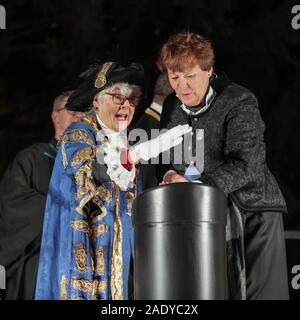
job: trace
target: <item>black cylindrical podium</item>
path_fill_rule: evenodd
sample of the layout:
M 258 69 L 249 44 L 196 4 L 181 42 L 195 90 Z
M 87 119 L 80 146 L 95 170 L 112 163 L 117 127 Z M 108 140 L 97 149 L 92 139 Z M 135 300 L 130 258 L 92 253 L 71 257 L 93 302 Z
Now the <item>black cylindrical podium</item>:
M 177 183 L 149 189 L 138 196 L 133 204 L 134 240 L 135 244 L 134 253 L 134 291 L 135 299 L 153 300 L 194 299 L 201 300 L 227 299 L 226 255 L 225 249 L 226 203 L 225 195 L 217 189 L 209 186 L 193 183 Z

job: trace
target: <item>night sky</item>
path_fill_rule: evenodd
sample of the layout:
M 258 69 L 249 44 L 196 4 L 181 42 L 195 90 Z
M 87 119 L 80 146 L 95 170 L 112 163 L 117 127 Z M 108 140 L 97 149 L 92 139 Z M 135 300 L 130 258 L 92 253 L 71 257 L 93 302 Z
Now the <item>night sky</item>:
M 50 117 L 51 107 L 54 97 L 62 91 L 76 87 L 78 75 L 91 63 L 97 59 L 119 59 L 139 62 L 144 65 L 147 77 L 147 95 L 143 108 L 150 102 L 153 82 L 158 73 L 155 63 L 160 46 L 172 33 L 187 30 L 199 33 L 211 39 L 216 51 L 216 72 L 225 71 L 231 80 L 249 88 L 259 99 L 261 112 L 267 127 L 265 138 L 267 145 L 267 156 L 269 167 L 277 179 L 284 194 L 289 208 L 289 215 L 285 217 L 285 229 L 300 229 L 300 195 L 299 191 L 300 177 L 300 105 L 299 101 L 300 83 L 300 29 L 293 29 L 291 21 L 297 15 L 292 13 L 292 8 L 300 2 L 295 1 L 185 0 L 111 0 L 107 1 L 101 0 L 70 1 L 64 0 L 14 0 L 0 1 L 0 5 L 6 8 L 6 30 L 0 30 L 0 139 L 1 146 L 0 176 L 17 152 L 30 144 L 49 140 L 53 132 Z

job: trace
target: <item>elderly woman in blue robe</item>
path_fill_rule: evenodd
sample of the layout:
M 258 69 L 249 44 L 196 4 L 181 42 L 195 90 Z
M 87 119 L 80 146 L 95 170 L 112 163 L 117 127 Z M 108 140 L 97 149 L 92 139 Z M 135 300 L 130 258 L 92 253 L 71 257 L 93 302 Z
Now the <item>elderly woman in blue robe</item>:
M 81 84 L 70 97 L 66 108 L 70 110 L 85 111 L 92 105 L 92 111 L 80 122 L 72 125 L 67 129 L 62 137 L 51 180 L 47 200 L 35 299 L 90 300 L 120 300 L 129 298 L 129 284 L 130 264 L 133 254 L 133 231 L 131 213 L 131 206 L 134 199 L 141 190 L 141 182 L 135 163 L 142 159 L 147 160 L 180 143 L 184 134 L 191 130 L 187 125 L 174 128 L 152 140 L 129 147 L 127 139 L 127 128 L 131 121 L 140 98 L 144 74 L 142 66 L 135 63 L 124 65 L 118 62 L 108 62 L 92 66 L 85 73 Z

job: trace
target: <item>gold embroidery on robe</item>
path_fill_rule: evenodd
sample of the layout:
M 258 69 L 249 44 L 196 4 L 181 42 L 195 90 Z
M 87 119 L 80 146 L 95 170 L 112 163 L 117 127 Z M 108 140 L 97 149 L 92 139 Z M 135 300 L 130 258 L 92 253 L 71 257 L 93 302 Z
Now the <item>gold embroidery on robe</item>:
M 78 169 L 75 175 L 75 181 L 78 187 L 78 190 L 76 195 L 76 199 L 79 200 L 85 195 L 89 192 L 92 192 L 93 196 L 98 195 L 101 199 L 101 200 L 105 201 L 110 204 L 112 200 L 112 195 L 110 191 L 104 187 L 102 186 L 96 187 L 92 173 L 91 165 L 91 161 L 89 161 L 89 162 Z
M 63 142 L 78 143 L 85 143 L 89 145 L 94 146 L 95 144 L 91 136 L 86 130 L 82 129 L 75 129 L 65 134 L 64 135 L 62 139 Z
M 78 187 L 76 198 L 78 200 L 80 200 L 86 193 L 94 191 L 95 193 L 95 186 L 94 179 L 93 179 L 91 166 L 90 164 L 86 164 L 78 169 L 75 176 L 75 181 Z
M 107 286 L 107 282 L 105 281 L 100 281 L 94 280 L 94 290 L 96 294 L 103 294 Z
M 100 197 L 101 201 L 105 201 L 110 204 L 112 200 L 111 192 L 102 186 L 96 187 L 94 179 L 92 173 L 92 163 L 96 157 L 97 148 L 89 134 L 84 130 L 80 129 L 76 129 L 64 136 L 63 141 L 75 142 L 84 142 L 92 146 L 79 150 L 74 156 L 72 161 L 72 165 L 77 165 L 84 161 L 87 161 L 87 163 L 78 169 L 75 175 L 75 180 L 77 187 L 77 192 L 75 197 L 79 204 L 76 209 L 77 212 L 85 216 L 87 215 L 83 212 L 83 208 L 92 198 L 96 199 L 96 195 Z M 93 127 L 99 134 L 100 130 L 96 118 L 92 117 L 86 117 L 82 120 L 87 123 Z M 98 220 L 106 215 L 106 210 L 99 200 L 93 201 L 97 204 L 102 213 L 97 218 Z
M 91 281 L 83 279 L 74 279 L 73 277 L 72 282 L 72 288 L 80 291 L 90 293 L 91 295 L 92 300 L 95 300 L 96 298 L 96 294 L 103 294 L 104 290 L 106 289 L 107 285 L 106 281 L 99 281 L 97 280 Z
M 90 164 L 86 164 L 77 170 L 75 177 L 75 180 L 78 188 L 77 193 L 75 197 L 79 202 L 79 204 L 76 209 L 77 212 L 85 216 L 87 215 L 83 212 L 83 208 L 87 202 L 91 200 L 95 195 L 96 190 L 91 168 Z
M 65 275 L 63 275 L 61 280 L 60 287 L 60 300 L 66 300 L 67 298 L 67 279 Z
M 100 236 L 108 232 L 109 230 L 109 226 L 105 224 L 97 225 L 92 225 L 92 228 L 86 221 L 80 220 L 73 220 L 71 223 L 72 228 L 75 230 L 83 232 L 89 235 L 90 236 L 92 236 L 92 240 L 94 241 Z
M 85 122 L 91 126 L 93 127 L 96 132 L 100 129 L 97 121 L 95 117 L 91 117 L 87 116 L 85 117 L 84 117 L 81 121 Z
M 100 221 L 107 215 L 107 211 L 106 207 L 105 207 L 97 196 L 92 199 L 92 200 L 98 207 L 101 212 L 99 215 L 97 215 L 91 219 L 91 223 L 94 224 L 96 224 L 96 222 Z
M 102 200 L 103 200 L 109 204 L 111 204 L 112 200 L 112 195 L 111 191 L 102 186 L 98 186 L 100 187 L 97 187 L 97 193 L 96 193 L 101 199 Z
M 94 253 L 94 247 L 92 246 L 90 246 L 90 264 L 91 272 L 93 273 L 95 272 L 95 268 L 94 257 L 95 256 Z
M 92 281 L 81 279 L 72 279 L 72 288 L 75 289 L 85 292 L 87 292 L 91 293 L 92 291 Z
M 89 147 L 83 148 L 76 152 L 72 160 L 71 164 L 72 166 L 76 166 L 83 162 L 87 161 L 91 161 L 95 160 L 96 156 L 96 146 L 91 146 Z
M 68 164 L 67 158 L 65 150 L 65 144 L 63 141 L 61 149 L 62 155 L 63 166 L 65 170 L 67 168 Z
M 90 236 L 92 236 L 94 242 L 99 236 L 100 236 L 108 232 L 109 230 L 109 226 L 106 224 L 95 225 L 92 223 L 91 227 L 88 223 L 88 222 L 81 220 L 73 220 L 71 223 L 71 225 L 74 230 L 83 232 L 89 235 Z
M 75 296 L 71 297 L 70 301 L 71 300 L 88 300 L 83 297 L 73 297 Z
M 92 160 L 88 160 L 86 165 L 82 166 L 77 172 L 75 178 L 77 189 L 76 199 L 79 203 L 76 209 L 77 211 L 87 217 L 83 210 L 85 204 L 91 200 L 98 206 L 101 211 L 101 213 L 89 221 L 90 226 L 92 226 L 103 218 L 107 214 L 107 210 L 102 202 L 107 202 L 109 205 L 112 201 L 112 192 L 104 187 L 102 186 L 96 187 L 92 174 L 91 163 L 92 165 Z M 115 202 L 114 233 L 113 248 L 111 264 L 111 278 L 110 280 L 111 294 L 113 300 L 119 300 L 123 299 L 124 284 L 123 283 L 123 264 L 122 241 L 122 224 L 120 214 L 120 188 L 114 183 L 112 183 L 114 190 Z M 83 279 L 76 279 L 72 278 L 72 288 L 91 294 L 91 299 L 96 299 L 98 294 L 100 294 L 104 292 L 107 286 L 106 281 L 101 281 L 97 280 L 91 281 Z M 105 272 L 104 255 L 100 248 L 97 252 L 91 252 L 91 269 L 100 274 Z M 102 234 L 109 231 L 107 225 L 98 225 L 89 229 L 87 225 L 83 224 L 74 224 L 85 232 L 84 230 L 92 230 L 92 239 L 94 240 Z M 96 119 L 92 118 L 84 120 L 87 122 L 98 131 Z M 79 153 L 78 155 L 78 160 L 74 161 L 75 164 L 79 160 Z M 91 144 L 92 147 L 94 145 L 93 140 Z M 71 139 L 74 137 L 70 137 L 67 139 Z M 105 143 L 104 139 L 101 143 Z
M 100 236 L 108 232 L 109 230 L 109 226 L 105 224 L 100 224 L 102 225 L 93 226 L 92 229 L 92 238 L 93 242 L 95 242 L 99 236 Z
M 77 205 L 76 210 L 77 212 L 85 217 L 87 217 L 87 215 L 85 211 L 84 212 L 83 208 L 87 202 L 88 203 L 90 201 L 93 195 L 87 194 L 80 202 L 78 206 Z
M 112 195 L 110 191 L 102 186 L 96 188 L 94 181 L 91 168 L 89 164 L 88 164 L 81 167 L 77 172 L 75 178 L 76 183 L 78 187 L 76 198 L 80 202 L 76 209 L 76 211 L 85 216 L 86 216 L 83 210 L 84 205 L 91 200 L 97 205 L 101 212 L 101 214 L 97 216 L 93 222 L 100 221 L 103 217 L 107 215 L 107 211 L 105 207 L 100 201 L 106 201 L 109 205 L 112 201 Z
M 123 300 L 123 267 L 122 244 L 122 225 L 120 215 L 120 190 L 118 186 L 114 184 L 116 206 L 115 210 L 114 233 L 114 240 L 112 257 L 111 276 L 111 288 L 112 300 Z
M 90 228 L 87 222 L 83 220 L 73 220 L 71 223 L 72 228 L 78 231 L 81 231 L 85 233 L 90 234 Z
M 103 276 L 105 273 L 105 266 L 104 251 L 103 247 L 100 247 L 96 254 L 96 272 L 101 276 Z
M 61 146 L 62 159 L 64 168 L 66 169 L 68 165 L 67 154 L 66 156 L 65 145 L 67 143 L 75 143 L 73 142 L 81 143 L 85 143 L 92 146 L 95 146 L 95 144 L 88 132 L 83 129 L 75 129 L 71 131 L 71 132 L 63 134 L 58 144 L 58 146 L 62 145 Z
M 78 272 L 83 273 L 87 271 L 86 258 L 87 254 L 86 252 L 86 248 L 84 244 L 80 244 L 76 246 L 75 247 L 74 252 L 75 250 L 76 267 L 78 271 Z

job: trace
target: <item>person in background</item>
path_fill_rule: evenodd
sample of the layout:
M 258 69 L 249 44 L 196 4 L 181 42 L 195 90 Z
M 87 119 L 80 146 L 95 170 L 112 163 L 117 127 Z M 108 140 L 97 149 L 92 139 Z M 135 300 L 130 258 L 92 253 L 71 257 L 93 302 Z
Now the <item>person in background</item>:
M 168 77 L 166 73 L 161 73 L 157 78 L 155 82 L 153 93 L 153 97 L 151 105 L 147 107 L 142 115 L 136 123 L 135 127 L 143 129 L 147 131 L 149 137 L 151 137 L 151 129 L 160 129 L 160 119 L 165 98 L 174 91 L 169 83 Z
M 75 111 L 69 110 L 66 109 L 66 105 L 69 98 L 69 96 L 74 92 L 71 90 L 64 92 L 55 98 L 53 105 L 53 109 L 51 115 L 52 120 L 54 127 L 55 132 L 54 136 L 54 140 L 56 140 L 56 145 L 59 140 L 63 134 L 64 132 L 72 123 L 80 121 L 84 116 L 85 114 L 82 112 Z
M 225 74 L 214 74 L 214 51 L 210 42 L 201 35 L 189 32 L 183 32 L 174 35 L 162 46 L 158 62 L 159 69 L 163 72 L 167 72 L 170 83 L 175 92 L 166 98 L 161 117 L 161 128 L 169 129 L 179 124 L 190 124 L 194 130 L 189 148 L 194 149 L 198 139 L 204 140 L 204 151 L 194 159 L 178 164 L 173 162 L 169 165 L 159 165 L 158 178 L 162 185 L 180 182 L 193 182 L 207 184 L 221 189 L 228 198 L 228 208 L 226 236 L 227 242 L 229 293 L 231 299 L 289 299 L 285 244 L 282 218 L 282 214 L 287 212 L 286 204 L 276 181 L 268 168 L 266 161 L 266 148 L 264 140 L 265 125 L 260 114 L 257 98 L 247 89 L 230 81 Z
M 79 112 L 67 111 L 65 108 L 66 103 L 72 91 L 67 91 L 55 98 L 51 115 L 55 133 L 48 143 L 36 143 L 18 153 L 4 174 L 0 184 L 0 265 L 4 266 L 6 270 L 6 289 L 3 299 L 10 300 L 20 299 L 29 300 L 34 298 L 35 287 L 37 272 L 43 221 L 47 192 L 53 166 L 57 151 L 56 148 L 57 143 L 64 131 L 70 124 L 81 119 L 84 113 Z

